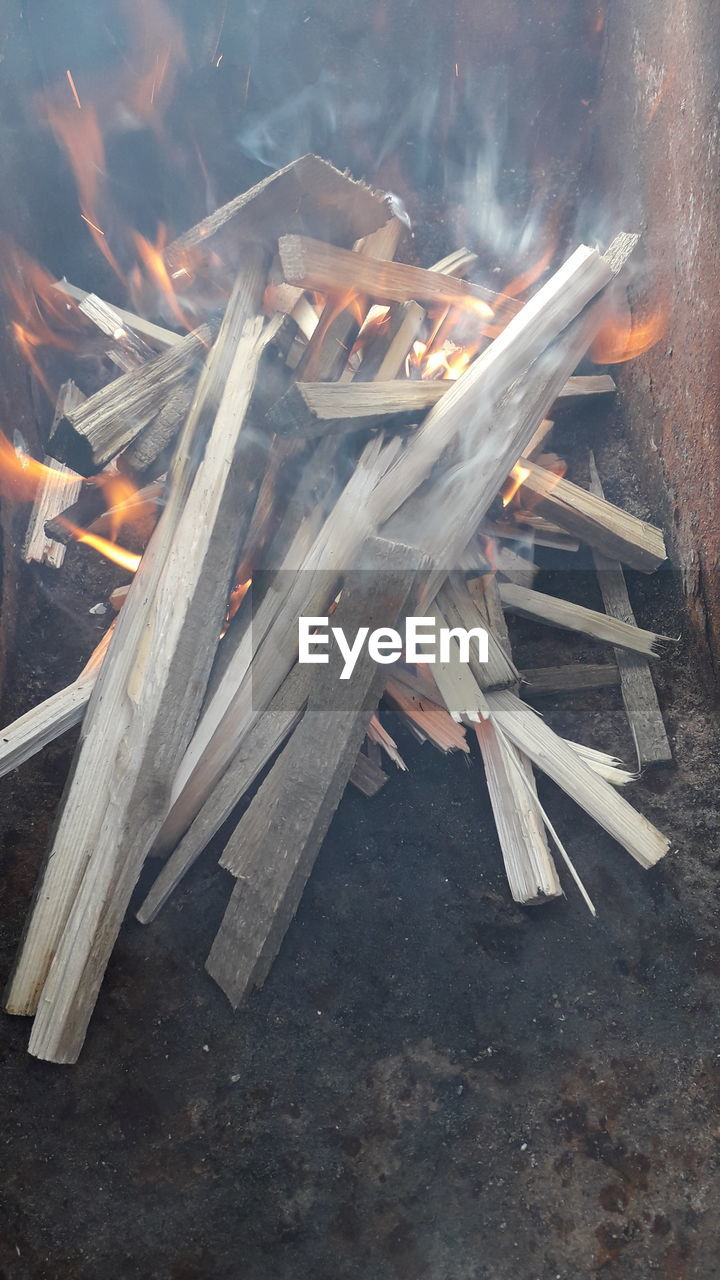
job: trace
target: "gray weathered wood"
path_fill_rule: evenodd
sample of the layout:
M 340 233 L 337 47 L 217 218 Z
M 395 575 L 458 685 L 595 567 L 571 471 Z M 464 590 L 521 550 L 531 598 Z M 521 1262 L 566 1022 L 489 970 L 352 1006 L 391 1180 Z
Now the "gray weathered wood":
M 618 666 L 609 664 L 581 664 L 577 663 L 558 667 L 525 668 L 520 673 L 524 683 L 521 690 L 524 697 L 531 700 L 537 697 L 567 693 L 581 692 L 611 687 L 618 687 L 620 680 Z
M 649 664 L 641 654 L 631 654 L 622 649 L 615 649 L 622 698 L 635 743 L 640 769 L 672 761 L 672 753 L 666 732 Z M 593 549 L 593 556 L 606 611 L 610 616 L 630 625 L 636 625 L 621 564 Z M 600 499 L 604 496 L 593 453 L 590 453 L 590 480 L 592 492 Z
M 188 378 L 192 379 L 198 370 L 216 331 L 212 325 L 204 325 L 143 366 L 119 377 L 76 407 L 67 411 L 50 441 L 52 455 L 85 476 L 97 473 L 138 435 L 155 417 L 164 404 Z
M 39 1006 L 30 1051 L 53 1060 L 73 1061 L 79 1052 L 107 959 L 144 857 L 164 816 L 171 781 L 197 716 L 224 615 L 229 584 L 243 528 L 244 467 L 232 466 L 260 355 L 259 320 L 246 321 L 249 304 L 259 305 L 263 281 L 255 276 L 255 297 L 242 279 L 233 292 L 217 346 L 210 353 L 176 457 L 168 499 L 119 617 L 112 662 L 104 664 L 93 692 L 75 765 L 8 994 L 8 1010 L 27 1013 Z M 209 437 L 202 455 L 211 410 Z
M 224 860 L 241 875 L 207 961 L 208 970 L 236 1008 L 253 985 L 262 985 L 298 904 L 318 852 L 351 773 L 386 678 L 385 668 L 373 661 L 366 648 L 348 682 L 339 681 L 341 664 L 334 654 L 315 682 L 306 714 L 249 807 L 230 842 Z M 348 613 L 344 627 L 350 635 L 358 625 L 393 626 L 410 592 L 417 552 L 372 541 L 372 568 L 358 572 L 346 585 Z

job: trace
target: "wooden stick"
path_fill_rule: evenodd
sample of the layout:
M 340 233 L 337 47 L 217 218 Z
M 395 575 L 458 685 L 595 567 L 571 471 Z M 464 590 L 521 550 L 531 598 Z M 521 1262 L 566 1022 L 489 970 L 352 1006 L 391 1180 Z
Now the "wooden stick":
M 183 336 L 156 324 L 122 308 L 113 306 L 112 309 L 124 325 L 147 341 L 150 346 L 157 350 L 162 351 L 179 344 L 183 341 Z M 77 301 L 81 308 L 83 303 L 90 302 L 91 308 L 100 303 L 105 307 L 110 307 L 95 295 L 79 288 L 62 279 L 55 284 L 55 288 Z
M 29 1047 L 32 1054 L 54 1061 L 76 1061 L 109 957 L 146 855 L 164 816 L 170 779 L 197 715 L 217 643 L 238 546 L 236 515 L 242 490 L 233 467 L 235 447 L 248 407 L 261 350 L 259 339 L 263 320 L 249 320 L 239 343 L 214 427 L 165 555 L 154 592 L 148 583 L 134 617 L 132 589 L 118 621 L 118 644 L 129 651 L 103 671 L 96 688 L 103 704 L 94 703 L 73 779 L 79 793 L 93 787 L 92 812 L 89 795 L 74 831 L 76 841 L 93 830 L 91 855 L 41 993 Z M 95 773 L 99 732 L 103 749 L 115 765 L 110 808 Z M 63 857 L 67 805 L 54 844 L 53 857 Z M 149 596 L 152 611 L 149 618 L 145 604 Z M 72 807 L 73 786 L 67 800 Z
M 479 608 L 477 596 L 469 591 L 468 585 L 459 574 L 450 574 L 438 593 L 438 603 L 448 626 L 455 628 L 463 628 L 469 631 L 477 627 L 485 628 L 488 633 L 488 663 L 478 663 L 476 649 L 471 645 L 469 665 L 474 678 L 482 690 L 517 686 L 519 676 L 509 656 L 509 645 L 506 650 L 503 645 L 505 626 L 503 618 L 499 625 L 493 625 L 495 620 L 485 608 Z
M 36 494 L 21 555 L 26 563 L 37 562 L 59 569 L 64 561 L 66 548 L 63 543 L 48 536 L 44 524 L 58 515 L 78 499 L 82 485 L 82 479 L 70 468 L 47 455 L 43 461 L 47 470 Z M 69 407 L 82 403 L 85 397 L 71 380 L 60 387 L 50 436 Z
M 507 583 L 500 583 L 499 590 L 504 608 L 515 614 L 561 628 L 582 633 L 601 641 L 639 653 L 656 656 L 658 643 L 663 640 L 670 642 L 671 638 L 656 634 L 590 609 L 534 590 Z
M 620 680 L 619 670 L 615 664 L 569 664 L 562 667 L 525 668 L 520 673 L 524 683 L 522 690 L 523 695 L 529 699 L 562 693 L 582 692 L 611 687 L 618 687 Z
M 79 407 L 69 410 L 61 421 L 51 441 L 53 456 L 71 466 L 86 477 L 99 471 L 137 436 L 155 417 L 165 402 L 188 378 L 192 378 L 215 335 L 213 326 L 204 325 L 151 362 L 118 378 L 90 397 Z
M 523 751 L 541 771 L 548 775 L 645 868 L 652 866 L 669 851 L 670 842 L 603 779 L 590 768 L 573 748 L 561 738 L 529 707 L 510 691 L 496 691 L 486 695 L 492 718 L 519 750 Z
M 0 731 L 0 778 L 17 768 L 51 742 L 82 721 L 113 631 L 114 623 L 106 633 L 77 679 L 27 712 Z
M 33 1051 L 71 1060 L 79 1050 L 107 956 L 124 911 L 124 902 L 162 816 L 166 789 L 192 729 L 225 610 L 227 586 L 242 529 L 235 513 L 242 508 L 236 486 L 240 468 L 231 469 L 233 441 L 242 426 L 244 404 L 252 389 L 257 340 L 249 335 L 237 343 L 250 307 L 259 305 L 264 281 L 257 263 L 234 289 L 217 344 L 210 353 L 177 454 L 168 500 L 119 617 L 113 663 L 103 667 L 92 697 L 75 766 L 8 994 L 9 1012 L 33 1013 L 58 947 L 63 946 L 33 1039 Z M 201 463 L 197 462 L 211 413 L 215 420 Z M 101 949 L 95 925 L 104 920 L 105 927 Z
M 640 769 L 672 761 L 672 753 L 665 728 L 649 664 L 640 654 L 630 654 L 619 648 L 615 652 L 623 701 L 635 743 Z M 594 549 L 593 556 L 606 611 L 608 615 L 627 625 L 636 625 L 624 575 L 619 563 Z M 604 495 L 594 456 L 591 451 L 590 456 L 590 480 L 592 492 L 601 501 Z
M 288 231 L 309 231 L 338 244 L 351 245 L 361 237 L 377 230 L 387 222 L 390 211 L 383 195 L 354 180 L 315 155 L 308 154 L 287 165 L 209 215 L 174 241 L 166 250 L 166 259 L 170 267 L 181 267 L 190 249 L 207 247 L 219 232 L 223 234 L 223 247 L 236 246 L 241 252 L 248 241 L 273 245 L 279 236 Z
M 360 383 L 389 381 L 398 378 L 404 368 L 408 353 L 421 330 L 426 314 L 423 308 L 413 301 L 396 304 L 389 309 L 387 321 L 379 330 L 374 341 L 364 349 L 360 368 L 357 377 Z
M 154 920 L 184 876 L 220 829 L 268 762 L 300 721 L 306 705 L 309 689 L 308 669 L 296 666 L 284 682 L 265 714 L 257 721 L 230 765 L 213 790 L 180 843 L 165 864 L 137 913 L 138 920 L 145 924 Z
M 333 382 L 341 376 L 360 328 L 367 301 L 353 292 L 339 301 L 336 295 L 325 304 L 316 327 L 296 368 L 296 377 L 300 382 L 322 380 Z M 353 255 L 385 260 L 394 257 L 404 228 L 398 220 L 393 218 L 388 223 L 357 243 Z
M 332 817 L 346 785 L 387 675 L 365 650 L 344 689 L 339 679 L 340 666 L 333 658 L 315 683 L 307 713 L 274 767 L 249 806 L 227 848 L 224 863 L 241 875 L 206 965 L 235 1008 L 252 986 L 263 984 L 297 906 Z M 373 624 L 393 625 L 402 609 L 412 584 L 411 566 L 417 563 L 416 551 L 374 543 L 368 561 L 373 571 L 363 571 L 345 587 L 352 612 L 345 626 L 349 634 L 372 619 Z
M 387 417 L 415 418 L 439 403 L 455 384 L 452 380 L 421 380 L 399 379 L 382 381 L 378 379 L 372 382 L 356 381 L 349 383 L 306 381 L 294 385 L 271 407 L 268 417 L 276 431 L 309 435 L 321 434 L 330 422 L 335 426 L 338 420 L 358 420 L 357 427 L 371 425 Z M 560 393 L 560 398 L 573 396 L 576 384 L 584 379 L 570 378 Z M 523 457 L 519 463 L 525 468 L 529 465 Z M 412 341 L 411 337 L 404 350 L 406 355 Z M 590 504 L 594 510 L 599 504 Z M 579 490 L 587 497 L 586 491 Z
M 587 491 L 524 457 L 518 462 L 523 478 L 521 494 L 532 494 L 534 510 L 553 521 L 604 555 L 646 572 L 654 571 L 666 558 L 664 539 L 660 530 L 613 505 L 596 492 Z
M 357 255 L 305 236 L 285 235 L 279 239 L 279 254 L 286 281 L 304 288 L 318 289 L 322 292 L 343 293 L 353 290 L 379 303 L 404 302 L 412 300 L 427 304 L 449 304 L 463 302 L 470 308 L 475 304 L 479 331 L 496 331 L 491 322 L 496 314 L 506 320 L 520 311 L 521 303 L 479 285 L 472 285 L 446 274 L 404 264 L 381 262 Z

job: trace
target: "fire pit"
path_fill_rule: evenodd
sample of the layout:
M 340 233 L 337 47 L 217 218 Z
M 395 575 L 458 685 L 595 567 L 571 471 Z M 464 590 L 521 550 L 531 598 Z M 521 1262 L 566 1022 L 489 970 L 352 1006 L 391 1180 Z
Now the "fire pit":
M 420 158 L 402 165 L 400 146 L 349 174 L 309 151 L 299 157 L 285 117 L 259 110 L 269 82 L 246 76 L 238 149 L 266 174 L 179 234 L 180 218 L 133 225 L 108 178 L 112 150 L 127 132 L 118 103 L 144 141 L 170 137 L 187 169 L 181 89 L 193 84 L 186 32 L 161 6 L 151 6 L 136 26 L 122 15 L 130 54 L 102 78 L 71 66 L 34 93 L 33 108 L 73 170 L 86 249 L 47 269 L 11 225 L 4 265 L 9 366 L 25 361 L 3 447 L 6 611 L 14 624 L 9 670 L 31 666 L 18 653 L 26 601 L 45 591 L 70 618 L 81 606 L 84 622 L 72 670 L 63 651 L 46 697 L 18 697 L 1 736 L 0 767 L 6 776 L 47 750 L 60 763 L 60 735 L 83 726 L 6 993 L 9 1013 L 34 1016 L 29 1051 L 53 1062 L 76 1062 L 112 950 L 130 905 L 147 931 L 208 845 L 236 882 L 206 965 L 235 1008 L 266 980 L 348 782 L 367 797 L 368 812 L 392 791 L 400 832 L 402 811 L 407 735 L 468 759 L 470 792 L 484 774 L 511 904 L 544 906 L 568 892 L 574 912 L 603 910 L 603 886 L 582 870 L 534 771 L 546 774 L 646 869 L 654 868 L 680 834 L 658 818 L 655 790 L 670 784 L 675 727 L 662 712 L 652 676 L 677 641 L 677 625 L 651 619 L 630 595 L 666 561 L 664 533 L 617 490 L 614 369 L 667 341 L 669 309 L 658 297 L 631 222 L 590 228 L 574 193 L 540 218 L 535 154 L 520 251 L 493 226 L 486 198 L 481 228 L 466 165 L 447 167 L 443 241 L 431 184 L 423 192 Z M 548 722 L 619 696 L 627 719 L 625 742 Z M 408 648 L 406 619 L 419 617 L 441 637 L 438 655 Z M 502 225 L 524 193 L 497 171 L 494 216 Z M 207 65 L 222 76 L 226 18 L 216 23 Z M 307 119 L 337 97 L 333 73 L 322 77 Z M 92 567 L 91 592 L 76 576 L 95 554 L 118 568 Z M 197 877 L 179 890 L 189 916 Z M 542 650 L 548 627 L 571 635 Z M 378 125 L 365 120 L 364 143 L 373 150 Z M 84 254 L 98 255 L 88 275 L 74 269 Z M 308 141 L 322 140 L 323 108 Z M 601 42 L 605 23 L 596 14 L 591 33 Z M 318 671 L 330 633 L 338 644 Z M 210 205 L 210 168 L 200 152 Z M 8 552 L 19 542 L 26 569 Z M 451 79 L 464 78 L 460 52 Z

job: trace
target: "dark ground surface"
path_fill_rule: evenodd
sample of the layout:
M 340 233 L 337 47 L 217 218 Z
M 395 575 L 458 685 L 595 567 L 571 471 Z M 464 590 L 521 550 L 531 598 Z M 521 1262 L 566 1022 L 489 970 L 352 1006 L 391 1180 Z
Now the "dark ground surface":
M 444 1280 L 662 1276 L 678 1279 L 719 1275 L 720 1040 L 716 1021 L 720 944 L 718 921 L 718 734 L 700 670 L 684 642 L 657 665 L 662 702 L 678 763 L 633 786 L 631 796 L 680 849 L 647 874 L 548 782 L 540 791 L 600 910 L 593 922 L 576 895 L 546 908 L 523 910 L 510 902 L 479 763 L 416 747 L 398 730 L 412 772 L 394 776 L 377 799 L 346 795 L 268 984 L 235 1016 L 202 967 L 229 894 L 231 880 L 206 856 L 152 928 L 128 921 L 115 952 L 80 1063 L 67 1069 L 40 1063 L 26 1055 L 27 1023 L 5 1018 L 2 1029 L 3 1199 L 0 1264 L 6 1277 L 241 1277 L 245 1280 Z M 69 758 L 65 741 L 3 781 L 0 839 L 6 888 L 2 927 L 2 970 L 8 971 Z M 14 676 L 18 709 L 59 684 L 68 652 L 89 648 L 89 628 L 103 625 L 85 612 L 101 595 L 87 552 L 75 548 L 68 563 L 63 614 L 25 582 L 31 642 Z M 633 757 L 618 694 L 606 690 L 545 711 L 552 724 L 574 738 Z M 671 574 L 631 580 L 640 623 L 677 635 L 683 624 Z M 575 639 L 521 624 L 515 654 L 527 664 L 598 655 Z M 643 514 L 638 495 L 617 485 L 628 461 L 613 441 L 599 458 L 610 495 Z M 551 588 L 596 604 L 591 575 L 555 573 Z M 44 668 L 40 657 L 54 639 L 55 656 Z

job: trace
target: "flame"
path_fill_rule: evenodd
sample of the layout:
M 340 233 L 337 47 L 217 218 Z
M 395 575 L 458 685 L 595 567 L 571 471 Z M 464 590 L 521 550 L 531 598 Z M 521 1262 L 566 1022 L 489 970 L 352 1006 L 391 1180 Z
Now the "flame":
M 226 627 L 239 610 L 252 584 L 252 578 L 248 578 L 245 582 L 236 585 L 231 593 L 226 616 Z
M 90 546 L 112 562 L 133 573 L 138 569 L 142 558 L 139 554 L 131 552 L 104 538 L 89 532 L 75 525 L 64 517 L 58 517 L 58 522 L 65 526 L 77 542 Z
M 86 78 L 81 91 L 71 70 L 55 85 L 35 98 L 38 115 L 49 125 L 66 154 L 76 181 L 81 214 L 100 252 L 120 279 L 124 278 L 115 253 L 108 242 L 108 225 L 118 221 L 107 187 L 105 137 L 114 128 L 140 125 L 152 128 L 161 138 L 163 113 L 173 94 L 177 73 L 187 58 L 182 31 L 163 0 L 118 0 L 117 7 L 124 21 L 126 45 L 118 69 L 102 77 Z
M 56 488 L 75 485 L 76 481 L 74 474 L 65 475 L 37 460 L 28 454 L 17 449 L 4 434 L 0 431 L 0 494 L 10 500 L 33 502 L 41 486 L 49 479 Z
M 171 313 L 179 325 L 189 330 L 193 327 L 178 302 L 172 280 L 165 265 L 164 252 L 167 241 L 167 230 L 164 224 L 159 225 L 157 243 L 153 243 L 138 232 L 132 231 L 132 239 L 140 261 L 145 268 L 150 281 L 158 288 L 168 303 Z M 139 292 L 141 281 L 138 268 L 136 267 L 132 284 Z M 183 271 L 188 274 L 186 267 L 175 273 L 176 277 Z
M 51 399 L 55 398 L 35 353 L 39 347 L 52 346 L 71 351 L 83 333 L 87 333 L 90 326 L 74 301 L 56 289 L 51 275 L 4 235 L 0 237 L 0 286 L 7 296 L 16 317 L 11 325 L 11 331 L 17 346 Z
M 593 342 L 590 353 L 592 360 L 599 364 L 609 364 L 626 362 L 648 351 L 661 340 L 667 329 L 670 309 L 664 304 L 660 304 L 642 316 L 633 317 L 626 299 L 621 303 L 616 303 L 615 312 L 604 325 Z
M 517 463 L 513 468 L 506 484 L 501 492 L 503 507 L 507 507 L 512 501 L 527 478 L 531 474 L 529 469 Z

